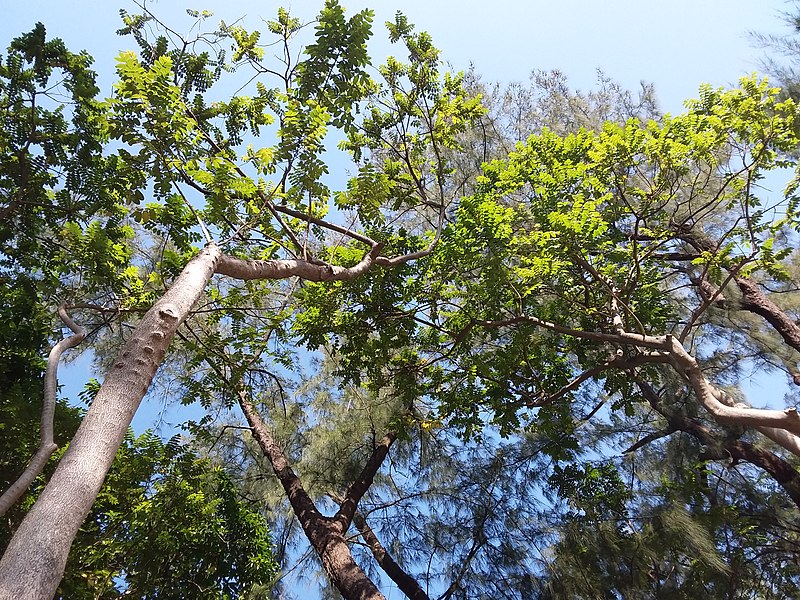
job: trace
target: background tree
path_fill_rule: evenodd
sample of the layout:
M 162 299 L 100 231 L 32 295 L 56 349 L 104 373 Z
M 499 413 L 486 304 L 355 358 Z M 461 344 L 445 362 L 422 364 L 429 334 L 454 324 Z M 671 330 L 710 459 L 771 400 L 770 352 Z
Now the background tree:
M 153 598 L 183 598 L 189 589 L 194 596 L 202 598 L 250 597 L 260 589 L 270 591 L 277 568 L 272 555 L 272 545 L 263 517 L 244 505 L 224 472 L 197 456 L 175 439 L 166 444 L 148 432 L 138 437 L 127 435 L 95 504 L 75 540 L 63 579 L 56 593 L 58 598 L 111 598 L 123 593 L 132 597 Z M 30 456 L 30 448 L 36 441 L 11 434 L 2 438 L 2 453 L 8 467 L 3 472 L 2 486 L 7 489 Z M 26 498 L 5 515 L 0 540 L 0 548 L 5 548 L 25 513 L 29 509 L 55 465 L 51 464 Z M 82 411 L 59 402 L 56 412 L 56 440 L 67 441 L 79 425 Z M 31 420 L 18 420 L 20 435 L 31 439 L 38 415 Z

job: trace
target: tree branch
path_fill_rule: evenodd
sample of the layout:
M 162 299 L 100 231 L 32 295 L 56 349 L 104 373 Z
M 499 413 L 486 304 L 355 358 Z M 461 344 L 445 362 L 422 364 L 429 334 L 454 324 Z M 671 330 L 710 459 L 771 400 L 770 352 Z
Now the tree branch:
M 291 505 L 301 524 L 305 527 L 306 523 L 326 521 L 328 520 L 319 512 L 297 476 L 290 466 L 283 451 L 274 440 L 261 416 L 255 408 L 244 390 L 240 389 L 238 393 L 239 403 L 250 427 L 254 438 L 271 465 L 286 493 Z
M 648 383 L 636 378 L 636 382 L 644 397 L 654 410 L 666 418 L 672 431 L 680 430 L 691 435 L 707 448 L 706 457 L 710 459 L 720 459 L 729 458 L 734 461 L 744 461 L 759 467 L 771 476 L 787 493 L 795 504 L 800 508 L 800 473 L 788 462 L 771 452 L 740 440 L 727 440 L 722 442 L 711 430 L 685 415 L 678 412 L 669 411 L 661 404 L 661 400 L 655 390 Z M 633 446 L 625 452 L 633 451 Z
M 671 425 L 663 429 L 651 433 L 645 436 L 622 452 L 624 454 L 629 454 L 653 442 L 669 436 L 677 430 Z
M 556 332 L 575 337 L 642 348 L 652 348 L 668 354 L 675 369 L 686 378 L 696 395 L 698 400 L 717 422 L 753 427 L 795 455 L 800 456 L 800 417 L 796 408 L 792 407 L 783 410 L 755 409 L 743 404 L 736 404 L 721 390 L 712 385 L 702 372 L 696 359 L 688 353 L 680 341 L 671 335 L 659 336 L 632 333 L 623 331 L 615 334 L 577 330 L 559 325 L 528 315 L 521 315 L 502 320 L 492 321 L 473 320 L 456 338 L 462 338 L 470 328 L 477 324 L 486 327 L 499 327 L 522 323 L 531 323 Z
M 63 352 L 80 344 L 86 336 L 86 331 L 73 321 L 62 304 L 58 309 L 59 316 L 65 325 L 73 331 L 73 335 L 59 341 L 50 351 L 47 362 L 43 394 L 43 402 L 40 427 L 40 446 L 21 475 L 0 497 L 0 516 L 4 515 L 19 499 L 25 492 L 33 481 L 42 471 L 50 458 L 58 447 L 54 440 L 54 417 L 58 379 L 57 375 L 58 365 Z
M 428 596 L 416 580 L 401 567 L 382 544 L 361 513 L 357 510 L 353 516 L 353 523 L 370 550 L 377 563 L 386 574 L 398 587 L 403 594 L 411 600 L 429 600 Z M 335 495 L 331 496 L 341 504 L 343 499 Z
M 672 355 L 674 364 L 687 379 L 699 401 L 718 422 L 761 428 L 776 428 L 790 432 L 796 436 L 800 434 L 800 417 L 796 408 L 792 407 L 783 410 L 761 409 L 756 409 L 734 404 L 723 391 L 715 387 L 705 378 L 695 358 L 690 355 L 676 339 L 672 338 Z M 800 457 L 800 444 L 786 444 L 786 449 Z
M 770 324 L 789 346 L 800 352 L 800 326 L 762 292 L 756 283 L 746 278 L 738 277 L 734 279 L 742 295 L 740 308 L 761 316 Z
M 350 486 L 342 500 L 340 508 L 334 516 L 333 521 L 337 523 L 342 533 L 346 532 L 357 509 L 358 503 L 371 485 L 378 470 L 382 464 L 397 436 L 396 432 L 391 431 L 386 433 L 382 439 L 375 447 L 368 461 L 357 478 Z
M 350 267 L 314 264 L 308 261 L 291 259 L 281 260 L 245 260 L 226 255 L 222 255 L 216 269 L 216 273 L 242 280 L 265 279 L 282 279 L 296 276 L 309 281 L 350 281 L 367 272 L 372 266 L 383 247 L 383 243 L 376 243 L 357 265 Z

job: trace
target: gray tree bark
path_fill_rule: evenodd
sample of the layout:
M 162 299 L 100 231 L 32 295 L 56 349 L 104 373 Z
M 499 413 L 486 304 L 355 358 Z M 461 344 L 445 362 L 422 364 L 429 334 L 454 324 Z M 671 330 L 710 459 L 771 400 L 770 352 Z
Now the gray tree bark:
M 216 245 L 210 244 L 187 265 L 168 291 L 144 316 L 131 339 L 125 344 L 50 481 L 18 529 L 0 561 L 0 600 L 41 600 L 53 597 L 62 578 L 70 547 L 81 525 L 92 506 L 133 417 L 158 368 L 179 325 L 188 315 L 215 271 L 221 252 Z
M 85 329 L 77 325 L 70 317 L 63 305 L 57 310 L 62 321 L 75 333 L 55 344 L 48 357 L 45 376 L 40 431 L 40 446 L 21 475 L 0 497 L 0 516 L 4 515 L 24 494 L 35 479 L 43 470 L 52 455 L 58 447 L 54 440 L 54 418 L 56 403 L 57 381 L 57 372 L 60 359 L 64 351 L 79 345 L 86 335 Z
M 279 279 L 295 276 L 315 281 L 350 280 L 366 272 L 374 265 L 383 245 L 375 244 L 359 263 L 351 267 L 314 264 L 301 260 L 248 261 L 225 256 L 216 244 L 210 242 L 184 269 L 167 292 L 144 316 L 131 338 L 122 349 L 45 490 L 24 519 L 0 561 L 0 600 L 39 600 L 53 597 L 62 578 L 71 544 L 96 498 L 118 449 L 137 409 L 163 359 L 179 325 L 190 313 L 214 273 L 241 279 Z M 347 576 L 354 564 L 342 536 L 342 544 L 348 555 L 343 555 L 341 546 L 329 553 L 331 569 L 339 569 Z M 354 484 L 352 509 L 365 489 L 372 479 Z M 379 598 L 383 596 L 358 595 L 357 598 Z

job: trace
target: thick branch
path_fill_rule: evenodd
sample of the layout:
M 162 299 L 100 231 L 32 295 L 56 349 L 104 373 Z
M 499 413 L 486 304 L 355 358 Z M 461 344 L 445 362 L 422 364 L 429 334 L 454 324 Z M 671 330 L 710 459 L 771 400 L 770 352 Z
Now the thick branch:
M 800 326 L 764 294 L 757 284 L 748 278 L 740 277 L 733 277 L 742 295 L 742 299 L 739 308 L 761 316 L 774 328 L 789 346 L 800 352 Z M 701 232 L 691 231 L 678 227 L 679 237 L 701 252 L 714 250 L 716 246 L 705 236 Z
M 381 568 L 398 587 L 409 600 L 429 600 L 428 596 L 415 579 L 411 576 L 396 562 L 377 537 L 360 512 L 356 511 L 353 516 L 353 523 L 369 548 L 376 561 Z
M 729 458 L 734 461 L 744 461 L 759 467 L 771 476 L 787 493 L 795 504 L 800 508 L 800 474 L 791 464 L 769 451 L 740 440 L 730 440 L 720 441 L 711 430 L 683 414 L 669 411 L 662 406 L 658 395 L 648 383 L 637 380 L 638 386 L 653 409 L 666 418 L 672 431 L 679 430 L 691 435 L 707 448 L 706 457 L 716 459 Z
M 350 281 L 367 272 L 373 265 L 384 245 L 379 243 L 372 247 L 360 262 L 352 267 L 348 267 L 314 264 L 308 261 L 300 260 L 270 260 L 266 261 L 238 259 L 227 255 L 222 255 L 217 265 L 216 273 L 242 280 L 267 279 L 282 279 L 296 276 L 309 281 Z
M 58 313 L 63 323 L 73 331 L 73 335 L 59 341 L 52 349 L 48 356 L 46 370 L 43 395 L 43 402 L 40 427 L 40 446 L 22 474 L 0 497 L 0 517 L 4 514 L 15 504 L 28 488 L 35 478 L 41 473 L 49 459 L 58 447 L 54 440 L 54 416 L 56 401 L 58 363 L 64 351 L 81 343 L 86 335 L 86 330 L 78 325 L 71 319 L 63 304 L 58 308 Z
M 719 422 L 756 428 L 795 455 L 800 456 L 800 417 L 796 408 L 789 408 L 782 410 L 756 409 L 743 405 L 737 405 L 728 399 L 726 395 L 707 380 L 695 358 L 688 353 L 680 342 L 671 335 L 657 336 L 630 333 L 623 331 L 615 334 L 578 330 L 546 321 L 527 315 L 521 315 L 502 320 L 490 321 L 474 320 L 456 337 L 461 340 L 473 325 L 496 328 L 521 323 L 531 323 L 552 331 L 579 338 L 642 348 L 653 348 L 669 354 L 674 367 L 686 378 L 701 404 Z
M 795 435 L 800 435 L 800 416 L 795 408 L 788 408 L 784 410 L 756 409 L 735 405 L 725 404 L 719 399 L 727 397 L 723 392 L 708 382 L 701 370 L 695 358 L 690 355 L 677 340 L 673 339 L 673 344 L 672 354 L 675 365 L 686 377 L 700 402 L 718 422 L 754 427 L 761 427 L 782 429 Z M 788 447 L 787 450 L 797 454 L 800 446 L 796 447 Z
M 312 500 L 289 465 L 284 453 L 271 436 L 262 418 L 252 405 L 244 390 L 239 390 L 239 403 L 251 427 L 253 435 L 263 452 L 270 462 L 275 473 L 284 488 L 294 511 L 303 530 L 321 561 L 324 569 L 334 586 L 349 600 L 386 600 L 374 584 L 354 561 L 344 538 L 344 532 L 333 520 L 322 515 L 316 508 Z
M 743 309 L 763 317 L 777 332 L 789 346 L 800 352 L 800 326 L 764 294 L 755 282 L 745 278 L 735 278 L 736 283 L 742 294 L 742 298 L 740 306 Z
M 317 509 L 299 479 L 290 466 L 283 451 L 274 440 L 261 416 L 253 406 L 243 389 L 238 392 L 240 406 L 250 426 L 254 438 L 271 465 L 286 493 L 291 505 L 301 524 L 311 521 L 321 521 L 326 519 Z

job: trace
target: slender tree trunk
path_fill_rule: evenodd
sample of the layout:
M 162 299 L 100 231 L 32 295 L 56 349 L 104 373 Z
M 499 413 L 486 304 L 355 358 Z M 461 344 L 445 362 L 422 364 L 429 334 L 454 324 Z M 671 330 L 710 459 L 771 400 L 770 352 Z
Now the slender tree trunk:
M 326 517 L 319 512 L 288 463 L 283 451 L 273 439 L 260 415 L 251 404 L 245 393 L 240 391 L 240 405 L 251 428 L 255 439 L 272 466 L 285 491 L 302 528 L 322 562 L 324 570 L 333 584 L 346 600 L 385 600 L 384 596 L 354 560 L 344 537 L 350 521 L 345 524 L 339 519 Z
M 145 315 L 129 341 L 125 344 L 46 488 L 19 527 L 0 562 L 0 600 L 39 600 L 53 598 L 62 577 L 71 544 L 96 498 L 111 464 L 135 413 L 156 372 L 179 325 L 189 313 L 213 275 L 220 255 L 217 245 L 210 244 L 187 265 L 168 291 Z
M 63 305 L 58 308 L 59 315 L 63 322 L 75 333 L 60 341 L 52 348 L 47 361 L 40 430 L 40 446 L 21 475 L 0 497 L 0 516 L 4 515 L 24 494 L 34 480 L 43 470 L 52 455 L 58 447 L 54 440 L 54 417 L 56 404 L 57 382 L 57 372 L 60 359 L 65 350 L 77 346 L 86 337 L 86 331 L 75 323 L 67 313 Z
M 295 276 L 314 281 L 348 281 L 370 270 L 384 244 L 375 244 L 357 265 L 350 267 L 314 264 L 299 260 L 247 261 L 223 255 L 216 244 L 209 242 L 205 249 L 192 259 L 162 298 L 145 314 L 130 340 L 124 346 L 47 486 L 16 532 L 0 562 L 0 600 L 36 600 L 52 598 L 63 575 L 70 547 L 97 496 L 117 451 L 139 405 L 163 359 L 179 325 L 190 313 L 214 273 L 241 279 L 279 279 Z M 346 598 L 380 600 L 384 598 L 355 563 L 344 540 L 345 527 L 329 519 L 324 563 L 337 572 L 355 594 Z M 371 482 L 371 475 L 358 481 L 349 497 L 362 493 Z M 394 436 L 378 449 L 384 456 Z M 354 510 L 358 498 L 350 498 L 347 505 Z M 358 572 L 369 583 L 365 586 L 358 578 Z M 380 466 L 375 456 L 370 465 Z
M 355 512 L 353 521 L 376 561 L 382 569 L 394 582 L 407 598 L 411 600 L 431 600 L 416 580 L 404 570 L 400 566 L 382 544 L 361 513 Z

